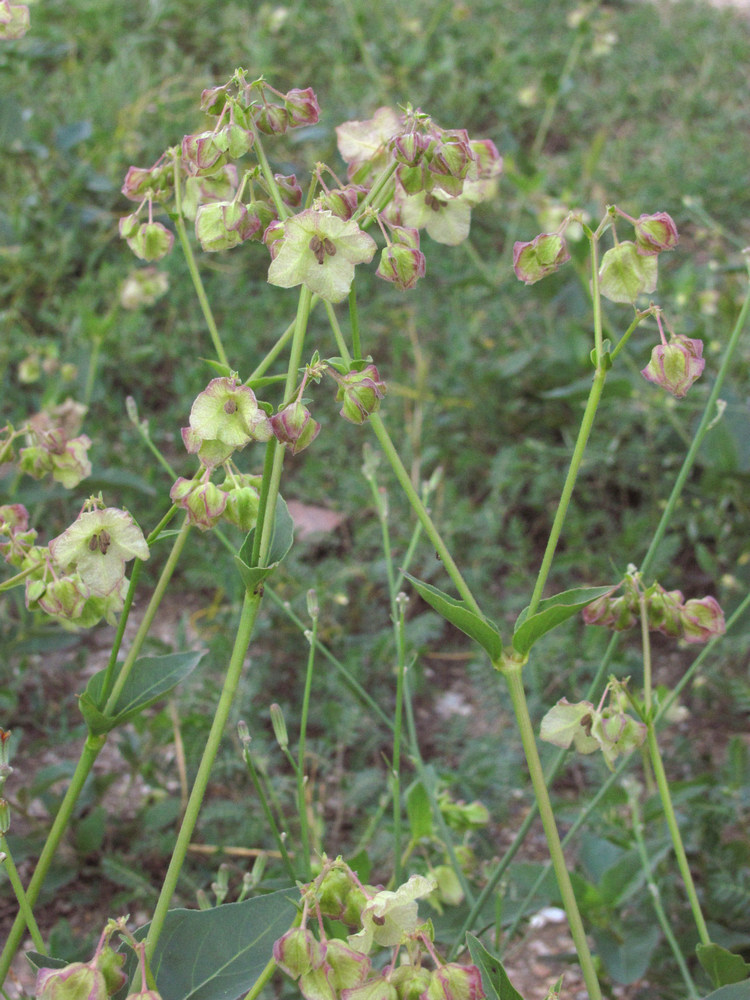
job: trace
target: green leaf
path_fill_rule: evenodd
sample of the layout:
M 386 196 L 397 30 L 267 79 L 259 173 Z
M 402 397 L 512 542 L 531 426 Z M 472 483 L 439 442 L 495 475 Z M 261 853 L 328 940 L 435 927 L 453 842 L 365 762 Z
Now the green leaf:
M 500 961 L 488 951 L 475 936 L 467 934 L 467 942 L 473 963 L 479 968 L 482 978 L 483 987 L 488 1000 L 524 1000 L 512 985 Z
M 696 945 L 696 954 L 701 965 L 708 975 L 713 985 L 717 987 L 738 983 L 746 979 L 750 973 L 750 965 L 741 957 L 714 943 Z
M 245 586 L 248 591 L 254 591 L 258 586 L 276 567 L 283 559 L 290 549 L 293 542 L 294 528 L 294 523 L 283 498 L 277 497 L 273 537 L 266 567 L 251 566 L 252 553 L 255 534 L 254 528 L 247 535 L 239 553 L 235 558 L 235 563 Z
M 409 788 L 406 795 L 406 806 L 412 839 L 415 841 L 432 836 L 433 831 L 432 816 L 429 795 L 421 781 L 415 781 Z
M 100 735 L 130 719 L 167 693 L 192 672 L 206 652 L 201 650 L 154 656 L 141 657 L 136 661 L 119 697 L 112 714 L 106 717 L 102 712 L 103 688 L 106 670 L 100 671 L 89 679 L 85 692 L 79 697 L 79 707 L 92 735 Z
M 661 932 L 657 924 L 641 927 L 629 926 L 623 931 L 611 931 L 607 929 L 597 928 L 592 929 L 592 936 L 595 942 L 597 952 L 610 975 L 619 983 L 628 984 L 633 982 L 645 975 L 661 936 Z
M 498 629 L 492 622 L 469 609 L 465 602 L 456 600 L 439 590 L 418 580 L 409 574 L 405 574 L 423 599 L 447 620 L 476 641 L 484 648 L 494 662 L 498 661 L 502 653 L 502 640 Z
M 527 654 L 536 641 L 543 635 L 576 614 L 597 598 L 609 593 L 612 589 L 611 585 L 602 587 L 588 588 L 575 588 L 541 601 L 536 611 L 531 617 L 527 619 L 528 607 L 521 612 L 517 619 L 512 642 L 515 650 L 522 655 Z
M 207 910 L 176 909 L 168 912 L 151 965 L 162 1000 L 237 1000 L 250 990 L 271 958 L 273 943 L 292 926 L 297 913 L 298 890 L 291 888 L 237 903 L 226 904 Z M 141 940 L 149 928 L 143 927 L 135 936 Z
M 747 1000 L 750 995 L 750 977 L 738 983 L 721 987 L 704 998 L 702 1000 Z

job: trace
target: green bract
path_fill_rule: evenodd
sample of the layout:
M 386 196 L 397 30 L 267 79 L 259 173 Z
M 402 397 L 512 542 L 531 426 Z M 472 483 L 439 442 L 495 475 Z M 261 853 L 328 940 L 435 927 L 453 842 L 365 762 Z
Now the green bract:
M 125 575 L 125 563 L 133 558 L 148 559 L 149 549 L 141 530 L 127 511 L 112 508 L 83 511 L 72 525 L 49 543 L 50 554 L 55 563 L 63 569 L 74 568 L 84 584 L 89 587 L 92 595 L 104 597 L 116 591 Z
M 308 209 L 285 221 L 283 234 L 278 251 L 269 268 L 268 283 L 288 288 L 302 284 L 315 294 L 330 302 L 339 302 L 347 298 L 354 276 L 354 265 L 371 261 L 376 249 L 375 241 L 360 229 L 356 222 L 343 220 L 331 212 Z

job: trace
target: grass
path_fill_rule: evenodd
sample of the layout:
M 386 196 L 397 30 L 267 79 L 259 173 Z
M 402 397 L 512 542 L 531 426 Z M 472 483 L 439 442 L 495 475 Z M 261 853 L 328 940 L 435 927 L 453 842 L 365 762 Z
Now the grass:
M 475 213 L 470 248 L 429 247 L 429 276 L 410 297 L 375 286 L 362 291 L 365 345 L 389 383 L 386 420 L 404 429 L 408 459 L 418 479 L 444 467 L 432 512 L 459 553 L 470 585 L 487 594 L 497 620 L 511 622 L 526 601 L 570 447 L 566 429 L 581 413 L 590 336 L 585 275 L 567 270 L 529 292 L 509 269 L 512 242 L 534 236 L 558 203 L 596 213 L 613 201 L 632 212 L 669 211 L 683 234 L 681 247 L 664 268 L 658 293 L 681 331 L 706 340 L 709 369 L 735 317 L 743 277 L 737 250 L 750 241 L 746 128 L 750 23 L 702 3 L 622 3 L 598 10 L 588 28 L 566 25 L 574 5 L 480 0 L 438 3 L 220 4 L 208 13 L 198 0 L 122 3 L 111 0 L 36 3 L 27 39 L 0 48 L 0 138 L 1 386 L 4 418 L 17 423 L 40 407 L 83 394 L 92 344 L 102 342 L 86 431 L 94 438 L 94 473 L 86 489 L 128 506 L 141 521 L 162 509 L 168 484 L 125 419 L 124 397 L 133 395 L 157 442 L 179 471 L 186 468 L 179 430 L 210 372 L 194 363 L 209 352 L 207 333 L 179 256 L 166 260 L 171 292 L 147 312 L 118 308 L 118 287 L 135 263 L 117 235 L 117 218 L 128 209 L 118 190 L 129 164 L 150 165 L 167 145 L 200 127 L 199 92 L 242 65 L 281 88 L 313 86 L 325 113 L 320 123 L 283 148 L 283 171 L 304 173 L 317 159 L 335 159 L 335 123 L 369 116 L 378 105 L 413 102 L 446 126 L 493 138 L 506 159 L 500 197 Z M 653 517 L 707 388 L 698 386 L 678 411 L 640 379 L 655 333 L 639 332 L 631 368 L 610 382 L 556 569 L 556 583 L 612 581 L 644 551 Z M 287 494 L 347 514 L 338 538 L 298 543 L 273 586 L 302 618 L 307 587 L 320 591 L 324 641 L 361 682 L 381 690 L 390 684 L 390 627 L 378 528 L 361 468 L 363 435 L 353 427 L 335 433 L 335 403 L 316 398 L 324 428 L 315 446 L 296 461 Z M 436 768 L 460 798 L 480 798 L 510 822 L 518 776 L 515 744 L 493 752 L 505 710 L 472 650 L 413 599 L 409 640 L 421 655 L 413 672 L 418 726 Z M 728 410 L 689 485 L 657 568 L 665 585 L 716 595 L 731 608 L 750 583 L 746 391 L 750 350 L 745 347 L 726 393 Z M 330 670 L 319 670 L 310 727 L 316 770 L 312 793 L 316 823 L 336 838 L 328 852 L 355 849 L 382 795 L 384 734 Z M 142 854 L 156 873 L 163 866 L 177 788 L 166 758 L 176 731 L 166 707 L 120 738 L 121 755 L 148 786 L 121 830 L 93 821 L 95 848 L 74 844 L 75 861 L 62 862 L 54 892 L 83 869 L 96 879 L 104 869 L 114 907 L 148 892 L 133 875 Z M 46 748 L 50 688 L 59 699 L 59 743 L 82 732 L 72 695 L 95 640 L 78 643 L 39 622 L 28 622 L 10 597 L 0 613 L 0 626 L 14 665 L 2 706 L 22 739 L 19 759 L 29 763 Z M 268 295 L 263 255 L 242 249 L 200 261 L 230 357 L 244 376 L 288 320 L 293 296 Z M 257 755 L 268 767 L 283 803 L 294 793 L 272 738 L 267 708 L 276 699 L 294 719 L 307 646 L 288 617 L 268 609 L 235 715 L 250 722 Z M 224 663 L 239 583 L 229 558 L 216 545 L 193 545 L 178 580 L 194 614 L 175 615 L 177 628 L 196 629 L 214 664 Z M 265 822 L 246 805 L 247 783 L 235 746 L 224 759 L 199 833 L 204 842 L 266 844 Z M 738 830 L 729 850 L 713 857 L 708 806 L 686 816 L 717 920 L 750 879 L 746 834 Z M 600 640 L 571 629 L 535 669 L 531 696 L 538 712 L 562 694 L 561 663 L 583 680 L 601 650 Z M 725 715 L 727 732 L 742 730 L 741 708 L 749 698 L 740 647 L 690 703 Z M 202 749 L 218 672 L 210 670 L 180 693 L 176 705 L 188 772 Z M 33 509 L 48 538 L 68 524 L 75 506 L 64 490 L 6 476 L 7 495 Z M 748 785 L 725 771 L 747 767 L 734 752 L 708 754 L 694 780 L 726 820 L 719 789 Z M 58 791 L 44 772 L 28 774 L 19 798 L 29 853 L 38 845 L 32 802 L 52 808 Z M 434 698 L 446 685 L 479 701 L 480 733 L 457 717 L 435 725 Z M 406 548 L 411 526 L 395 490 L 391 489 L 391 525 L 397 554 Z M 212 879 L 211 864 L 196 856 L 182 890 L 187 901 Z M 427 545 L 419 548 L 414 572 L 439 585 L 442 573 Z M 32 356 L 45 368 L 34 382 L 19 380 L 19 365 Z M 556 109 L 540 151 L 533 149 L 548 101 Z M 388 826 L 371 848 L 372 861 L 386 865 Z M 90 814 L 107 791 L 100 783 L 81 807 Z M 76 899 L 92 904 L 93 883 L 79 880 Z M 341 801 L 357 802 L 357 822 L 341 819 Z M 725 875 L 730 858 L 739 866 L 734 895 Z M 473 844 L 482 861 L 493 852 L 491 838 Z M 602 772 L 587 766 L 582 777 L 595 789 Z M 581 53 L 561 78 L 571 45 Z M 610 321 L 619 326 L 627 310 L 612 307 Z M 72 647 L 76 664 L 59 666 Z

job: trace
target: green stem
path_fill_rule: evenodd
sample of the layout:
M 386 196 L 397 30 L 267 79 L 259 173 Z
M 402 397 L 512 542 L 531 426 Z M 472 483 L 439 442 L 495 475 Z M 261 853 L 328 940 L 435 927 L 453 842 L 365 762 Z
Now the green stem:
M 280 832 L 274 816 L 264 784 L 253 762 L 249 746 L 246 745 L 243 752 L 243 757 L 273 837 L 276 842 L 283 863 L 291 880 L 296 880 L 297 874 L 286 846 L 284 838 Z
M 306 740 L 311 691 L 314 669 L 318 624 L 318 615 L 316 611 L 312 619 L 312 631 L 306 634 L 310 643 L 301 713 L 298 752 L 297 775 L 297 786 L 298 808 L 303 858 L 303 879 L 309 882 L 311 875 L 311 868 L 309 834 L 307 815 L 305 767 Z
M 316 648 L 340 674 L 353 695 L 365 706 L 371 710 L 388 729 L 393 730 L 393 723 L 378 704 L 361 684 L 350 674 L 345 665 L 332 654 L 329 649 L 316 638 L 315 643 Z M 305 631 L 304 624 L 291 608 L 288 602 L 281 599 L 270 587 L 266 587 L 266 593 L 275 604 L 283 610 L 290 619 L 301 631 Z
M 528 618 L 534 614 L 540 602 L 560 537 L 570 501 L 601 397 L 606 379 L 606 370 L 602 367 L 596 371 L 589 395 L 570 464 L 541 565 L 529 605 Z
M 506 657 L 496 668 L 500 669 L 507 683 L 535 795 L 560 893 L 588 992 L 590 1000 L 601 1000 L 602 995 L 562 848 L 528 710 L 522 679 L 522 663 Z
M 107 740 L 105 735 L 94 737 L 89 734 L 74 773 L 54 821 L 26 891 L 26 897 L 31 908 L 37 900 L 55 853 L 68 825 L 80 793 L 98 755 Z M 0 956 L 0 982 L 4 982 L 14 956 L 20 944 L 26 929 L 26 919 L 21 911 L 16 917 L 11 929 L 5 946 Z
M 19 911 L 23 916 L 32 938 L 33 943 L 37 951 L 44 955 L 48 954 L 19 875 L 14 862 L 10 848 L 5 835 L 0 833 L 0 855 L 9 880 L 19 905 Z
M 174 894 L 181 869 L 184 862 L 207 788 L 211 772 L 234 700 L 242 673 L 242 669 L 254 628 L 261 601 L 261 594 L 246 592 L 230 661 L 218 704 L 171 858 L 146 939 L 146 954 L 149 960 L 153 957 L 154 950 L 163 928 L 169 905 Z
M 636 790 L 631 781 L 627 786 L 627 792 L 631 813 L 632 828 L 649 892 L 658 921 L 672 952 L 681 974 L 689 995 L 689 1000 L 699 1000 L 699 995 L 671 926 L 669 919 L 662 905 L 658 886 L 652 877 L 652 865 L 650 861 L 644 836 L 644 828 Z
M 402 882 L 401 858 L 402 825 L 401 788 L 400 778 L 404 681 L 406 666 L 405 627 L 405 594 L 400 601 L 397 595 L 392 597 L 392 602 L 397 653 L 397 677 L 391 776 L 392 790 L 393 825 L 394 879 L 396 887 Z
M 678 864 L 701 942 L 706 945 L 711 943 L 690 870 L 671 798 L 668 781 L 659 749 L 654 722 L 652 720 L 647 723 L 648 732 L 647 741 L 651 765 L 654 772 L 665 817 L 671 836 Z
M 669 785 L 658 744 L 656 728 L 651 709 L 651 647 L 645 598 L 641 594 L 640 601 L 644 674 L 645 721 L 647 728 L 647 744 L 652 768 L 656 780 L 663 811 L 671 837 L 678 864 L 702 944 L 709 944 L 710 940 L 685 852 L 670 793 Z
M 474 613 L 481 615 L 479 607 L 422 501 L 414 487 L 379 414 L 375 413 L 370 416 L 369 421 L 374 433 L 394 472 L 399 483 L 444 567 L 463 600 Z
M 180 169 L 181 161 L 179 156 L 175 156 L 174 163 L 175 203 L 176 212 L 175 225 L 188 268 L 212 341 L 217 357 L 222 364 L 229 368 L 229 363 L 224 349 L 207 295 L 200 276 L 194 254 L 187 235 L 182 214 L 180 183 Z
M 728 373 L 750 310 L 750 288 L 746 295 L 736 322 L 729 339 L 722 362 L 691 445 L 684 460 L 661 518 L 640 568 L 645 578 L 649 570 L 661 543 L 685 483 L 698 455 L 699 450 L 716 414 L 716 404 L 725 379 Z
M 176 537 L 171 551 L 131 646 L 103 710 L 105 715 L 113 713 L 120 694 L 139 654 L 163 597 L 188 537 L 190 527 L 187 517 L 180 531 Z

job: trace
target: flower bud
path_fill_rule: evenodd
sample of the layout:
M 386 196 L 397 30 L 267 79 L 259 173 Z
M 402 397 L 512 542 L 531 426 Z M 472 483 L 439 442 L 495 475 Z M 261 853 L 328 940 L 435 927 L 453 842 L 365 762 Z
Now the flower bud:
M 135 223 L 135 214 L 120 219 L 120 235 L 125 238 L 129 247 L 138 258 L 148 261 L 160 260 L 171 251 L 174 241 L 174 235 L 162 224 L 158 222 L 145 222 L 139 225 Z
M 300 401 L 295 401 L 285 407 L 278 413 L 270 417 L 270 424 L 277 439 L 283 444 L 289 445 L 291 453 L 295 455 L 306 448 L 318 436 L 321 424 L 313 419 L 307 407 Z
M 289 175 L 275 174 L 274 177 L 280 192 L 282 200 L 291 208 L 296 208 L 300 206 L 302 202 L 302 190 L 295 174 Z
M 96 967 L 104 976 L 108 992 L 110 996 L 118 992 L 128 980 L 128 975 L 122 970 L 125 960 L 125 954 L 114 951 L 109 945 L 104 945 L 96 957 Z
M 611 301 L 621 303 L 634 303 L 639 294 L 649 294 L 655 290 L 657 279 L 657 256 L 641 256 L 635 244 L 629 241 L 624 241 L 609 250 L 603 255 L 599 272 L 599 285 L 601 294 Z
M 132 272 L 127 276 L 120 289 L 120 306 L 129 311 L 154 304 L 168 289 L 168 275 L 152 267 L 146 267 Z
M 189 523 L 197 527 L 203 532 L 214 527 L 222 517 L 227 503 L 227 495 L 210 481 L 197 484 L 181 477 L 176 480 L 170 492 L 170 499 L 178 506 L 186 511 Z
M 81 617 L 84 605 L 90 596 L 90 592 L 81 579 L 79 575 L 65 576 L 50 581 L 45 588 L 44 593 L 39 596 L 37 602 L 39 608 L 52 617 L 68 620 L 75 620 Z
M 433 980 L 437 980 L 442 987 L 442 1000 L 481 1000 L 485 996 L 482 986 L 481 974 L 476 966 L 472 965 L 465 966 L 455 963 L 449 963 L 437 969 L 433 975 Z
M 184 136 L 181 145 L 182 159 L 187 172 L 192 175 L 215 172 L 227 161 L 221 146 L 221 142 L 217 142 L 215 134 L 210 131 L 197 134 Z
M 395 284 L 401 290 L 414 288 L 419 278 L 424 277 L 426 270 L 426 263 L 424 254 L 417 248 L 396 244 L 392 244 L 384 248 L 381 254 L 381 259 L 376 274 L 380 277 Z
M 515 242 L 513 252 L 514 270 L 517 277 L 527 285 L 532 284 L 557 270 L 564 263 L 571 257 L 562 235 L 542 233 L 529 242 Z
M 259 506 L 259 488 L 262 477 L 256 476 L 249 476 L 235 475 L 234 478 L 227 477 L 221 487 L 222 491 L 226 494 L 226 506 L 224 512 L 224 518 L 244 532 L 250 531 L 256 525 Z
M 681 610 L 680 617 L 683 628 L 683 637 L 687 643 L 704 643 L 715 637 L 725 633 L 726 627 L 724 616 L 721 608 L 715 598 L 708 596 L 701 599 L 691 599 L 685 602 Z
M 215 202 L 200 206 L 197 211 L 195 222 L 195 232 L 203 250 L 207 252 L 213 252 L 233 248 L 251 237 L 260 227 L 261 223 L 259 218 L 248 213 L 246 206 L 239 202 Z
M 583 609 L 582 616 L 585 624 L 602 626 L 617 631 L 625 630 L 633 626 L 638 619 L 638 605 L 634 595 L 624 595 L 616 597 L 606 594 L 589 604 Z
M 275 738 L 281 749 L 283 750 L 287 748 L 289 743 L 287 730 L 282 709 L 277 703 L 272 703 L 269 710 L 270 712 L 272 726 Z
M 657 631 L 668 637 L 677 638 L 682 634 L 681 611 L 684 599 L 682 592 L 678 590 L 668 591 L 655 582 L 644 594 L 649 629 Z
M 314 206 L 316 211 L 328 211 L 345 220 L 349 220 L 357 209 L 360 202 L 366 196 L 367 190 L 364 186 L 351 184 L 341 188 L 335 189 L 321 194 L 315 199 Z
M 279 134 L 283 134 L 290 127 L 291 119 L 290 113 L 284 108 L 270 104 L 265 104 L 260 108 L 256 110 L 255 123 L 258 129 L 261 133 L 270 135 Z
M 351 422 L 357 424 L 362 424 L 373 413 L 379 409 L 380 403 L 386 392 L 386 385 L 380 379 L 376 366 L 372 364 L 368 364 L 360 371 L 353 370 L 338 379 L 339 387 L 336 399 L 344 402 L 339 414 Z
M 86 963 L 77 962 L 60 969 L 43 968 L 38 971 L 35 993 L 37 1000 L 107 1000 L 108 996 L 106 981 L 104 974 L 96 968 Z
M 684 335 L 674 335 L 668 344 L 658 344 L 653 348 L 650 362 L 640 373 L 647 380 L 662 387 L 676 398 L 683 398 L 691 386 L 701 375 L 705 367 L 705 359 L 702 358 L 703 344 L 701 340 L 690 338 Z
M 333 867 L 323 876 L 318 889 L 318 904 L 322 915 L 337 919 L 341 918 L 346 907 L 347 896 L 354 886 L 350 873 L 339 867 Z M 365 900 L 363 896 L 362 906 Z
M 0 5 L 0 40 L 16 40 L 21 38 L 29 31 L 30 23 L 29 7 L 25 5 L 13 3 L 8 0 L 4 0 Z
M 404 964 L 396 968 L 391 976 L 391 983 L 396 988 L 399 1000 L 419 1000 L 426 995 L 433 979 L 433 974 L 429 969 L 408 964 Z
M 284 106 L 288 115 L 289 127 L 298 127 L 316 124 L 319 120 L 320 110 L 316 96 L 311 88 L 301 89 L 293 88 L 284 95 Z
M 343 940 L 333 938 L 326 942 L 326 964 L 330 966 L 329 981 L 336 991 L 353 988 L 360 985 L 366 981 L 371 971 L 371 962 L 367 956 L 348 947 Z
M 140 203 L 149 197 L 156 201 L 163 201 L 172 194 L 174 183 L 174 172 L 171 164 L 159 162 L 150 168 L 142 168 L 131 166 L 128 170 L 121 191 L 128 200 Z
M 273 957 L 281 969 L 288 975 L 294 979 L 322 965 L 326 956 L 326 946 L 317 940 L 309 929 L 301 927 L 297 927 L 287 932 L 273 944 Z
M 675 223 L 667 213 L 660 212 L 650 215 L 644 214 L 635 222 L 636 247 L 639 254 L 646 256 L 657 254 L 665 250 L 671 250 L 677 245 L 679 237 Z

